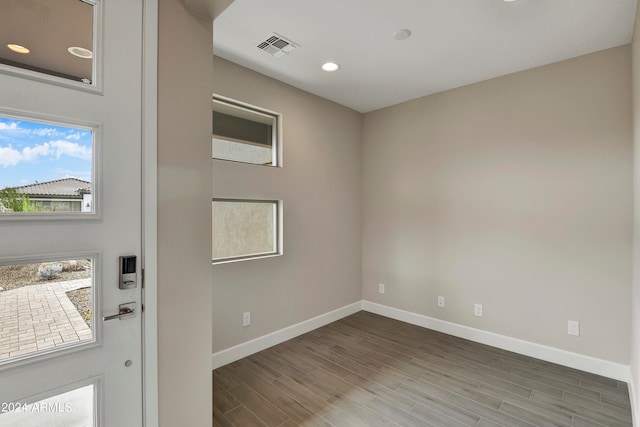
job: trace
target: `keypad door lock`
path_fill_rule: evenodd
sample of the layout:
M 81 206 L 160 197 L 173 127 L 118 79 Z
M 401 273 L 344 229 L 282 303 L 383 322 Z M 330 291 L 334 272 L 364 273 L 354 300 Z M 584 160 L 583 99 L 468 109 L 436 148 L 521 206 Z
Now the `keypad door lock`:
M 120 268 L 119 281 L 119 289 L 132 289 L 137 287 L 136 256 L 121 256 L 119 259 Z

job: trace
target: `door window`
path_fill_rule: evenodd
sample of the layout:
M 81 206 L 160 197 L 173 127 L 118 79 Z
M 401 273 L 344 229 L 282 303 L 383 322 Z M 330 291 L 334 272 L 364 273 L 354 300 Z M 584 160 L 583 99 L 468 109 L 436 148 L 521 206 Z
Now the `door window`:
M 46 355 L 62 350 L 69 350 L 95 341 L 95 315 L 96 301 L 94 289 L 95 254 L 62 259 L 50 258 L 17 262 L 6 262 L 0 266 L 0 344 L 0 366 L 38 355 Z
M 96 28 L 94 24 L 95 2 L 83 0 L 28 0 L 7 0 L 0 2 L 0 62 L 7 71 L 25 70 L 34 75 L 46 75 L 90 85 L 95 81 L 94 52 L 96 44 L 94 34 Z
M 23 400 L 0 403 L 0 425 L 7 427 L 23 427 L 28 425 L 37 426 L 73 426 L 86 427 L 96 425 L 96 407 L 95 403 L 99 381 L 90 384 L 73 388 L 67 391 L 58 390 L 53 394 L 46 397 L 27 398 Z
M 0 216 L 40 216 L 90 214 L 95 212 L 94 206 L 95 192 L 93 167 L 94 161 L 94 137 L 95 129 L 51 122 L 0 115 Z

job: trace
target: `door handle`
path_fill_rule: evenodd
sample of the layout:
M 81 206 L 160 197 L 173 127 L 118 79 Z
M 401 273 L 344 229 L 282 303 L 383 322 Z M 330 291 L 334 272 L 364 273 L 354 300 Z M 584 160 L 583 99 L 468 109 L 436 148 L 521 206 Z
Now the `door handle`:
M 135 317 L 136 313 L 135 311 L 136 303 L 134 302 L 130 302 L 128 303 L 124 303 L 119 305 L 119 313 L 112 315 L 103 317 L 103 320 L 106 321 L 115 319 L 119 319 L 121 320 L 126 318 Z

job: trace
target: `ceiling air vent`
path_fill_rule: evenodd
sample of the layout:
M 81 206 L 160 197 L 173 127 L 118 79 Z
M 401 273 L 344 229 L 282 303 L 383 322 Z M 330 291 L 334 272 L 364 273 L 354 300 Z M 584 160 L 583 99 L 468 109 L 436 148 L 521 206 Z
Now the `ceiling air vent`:
M 270 54 L 275 57 L 280 57 L 291 52 L 291 51 L 300 46 L 293 42 L 275 33 L 271 33 L 265 40 L 260 42 L 257 46 L 260 49 Z

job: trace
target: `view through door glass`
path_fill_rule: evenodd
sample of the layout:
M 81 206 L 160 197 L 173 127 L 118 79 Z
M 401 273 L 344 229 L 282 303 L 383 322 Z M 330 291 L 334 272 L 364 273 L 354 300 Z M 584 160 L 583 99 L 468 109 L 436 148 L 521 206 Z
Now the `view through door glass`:
M 92 276 L 94 261 L 92 255 L 63 260 L 45 260 L 41 262 L 19 263 L 0 265 L 0 365 L 29 357 L 48 354 L 95 341 L 94 324 L 94 316 L 95 308 Z
M 48 122 L 38 122 L 28 119 L 0 115 L 0 204 L 0 215 L 73 214 L 89 214 L 94 213 L 93 199 L 95 195 L 93 168 L 94 158 L 93 130 Z
M 0 8 L 0 64 L 46 74 L 86 84 L 92 84 L 94 79 L 93 73 L 94 41 L 94 2 L 81 0 L 1 0 Z

